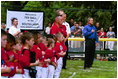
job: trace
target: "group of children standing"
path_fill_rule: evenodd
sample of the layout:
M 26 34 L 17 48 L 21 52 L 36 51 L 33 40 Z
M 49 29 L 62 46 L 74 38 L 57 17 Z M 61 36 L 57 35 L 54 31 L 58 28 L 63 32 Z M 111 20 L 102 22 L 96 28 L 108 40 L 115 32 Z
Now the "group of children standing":
M 21 36 L 17 37 L 12 36 L 11 34 L 7 33 L 3 30 L 1 30 L 1 77 L 4 78 L 59 78 L 60 76 L 61 71 L 63 63 L 62 64 L 62 60 L 66 53 L 67 49 L 64 42 L 64 37 L 61 33 L 57 33 L 53 38 L 47 38 L 39 33 L 39 32 L 32 33 L 28 32 L 24 32 Z

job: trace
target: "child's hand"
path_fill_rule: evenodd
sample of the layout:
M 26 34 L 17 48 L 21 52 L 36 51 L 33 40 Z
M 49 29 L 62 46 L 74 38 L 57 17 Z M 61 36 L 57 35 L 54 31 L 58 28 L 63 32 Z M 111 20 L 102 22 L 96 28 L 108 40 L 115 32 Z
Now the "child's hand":
M 12 56 L 9 56 L 9 61 L 12 62 L 14 61 L 14 55 L 10 55 Z
M 46 59 L 43 61 L 50 63 L 52 61 L 50 59 Z
M 63 51 L 62 56 L 65 56 L 66 52 L 64 52 Z
M 11 72 L 11 68 L 10 67 L 6 67 L 1 69 L 1 73 L 10 73 Z
M 39 64 L 39 60 L 36 60 L 35 63 L 37 66 Z
M 43 50 L 42 53 L 43 57 L 45 54 L 45 52 Z
M 60 56 L 64 56 L 66 53 L 67 52 L 63 52 L 59 53 Z

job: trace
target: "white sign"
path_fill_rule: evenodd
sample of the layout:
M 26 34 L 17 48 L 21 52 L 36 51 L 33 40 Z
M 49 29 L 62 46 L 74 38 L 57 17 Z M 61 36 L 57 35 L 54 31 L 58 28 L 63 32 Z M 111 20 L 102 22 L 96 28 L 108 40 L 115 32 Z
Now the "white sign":
M 7 28 L 10 28 L 12 25 L 11 19 L 13 18 L 17 18 L 18 20 L 18 26 L 17 27 L 21 29 L 32 30 L 43 30 L 43 18 L 44 20 L 43 16 L 45 16 L 43 14 L 45 13 L 41 12 L 31 12 L 17 11 L 11 11 L 7 10 Z

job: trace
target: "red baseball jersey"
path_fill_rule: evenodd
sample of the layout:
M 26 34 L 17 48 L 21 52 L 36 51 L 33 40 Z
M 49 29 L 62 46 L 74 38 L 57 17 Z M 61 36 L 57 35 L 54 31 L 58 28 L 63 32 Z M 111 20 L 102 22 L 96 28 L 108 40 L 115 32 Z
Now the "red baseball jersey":
M 100 32 L 99 31 L 98 36 L 100 36 L 100 38 L 107 38 L 106 33 L 107 32 Z M 101 34 L 104 33 L 103 35 Z
M 43 67 L 48 67 L 49 63 L 45 63 L 44 60 L 46 59 L 50 59 L 52 63 L 53 62 L 56 63 L 55 50 L 51 49 L 48 49 L 44 52 L 47 54 L 44 55 L 43 62 L 44 62 Z
M 13 61 L 9 62 L 9 66 L 14 66 L 15 64 L 16 69 L 22 69 L 22 72 L 24 72 L 23 67 L 21 65 L 19 60 L 21 56 L 20 57 L 21 51 L 17 51 L 17 53 L 16 53 L 12 51 L 8 51 L 7 53 L 9 57 L 13 57 Z
M 6 52 L 3 47 L 2 49 L 1 47 L 1 61 L 2 59 L 1 64 L 1 69 L 6 67 L 7 66 L 6 63 L 8 60 L 8 55 L 7 57 Z M 9 76 L 9 73 L 3 73 L 5 74 L 1 74 L 1 76 Z
M 56 35 L 56 34 L 60 32 L 61 33 L 64 35 L 65 38 L 67 36 L 66 27 L 65 25 L 61 25 L 59 28 L 55 22 L 54 22 L 50 30 L 50 34 Z
M 52 49 L 48 49 L 44 52 L 46 52 L 45 56 L 48 60 L 48 57 L 51 61 L 52 62 L 56 62 L 55 59 L 55 51 L 52 47 Z
M 2 61 L 3 59 L 6 64 L 8 62 L 8 58 L 7 53 L 4 48 L 1 48 L 1 59 Z
M 23 47 L 22 51 L 22 52 L 19 59 L 20 63 L 23 68 L 28 67 L 29 67 L 30 63 L 30 51 L 27 49 L 25 50 Z M 24 49 L 25 51 L 23 53 L 23 51 Z
M 63 44 L 62 46 L 62 43 L 58 42 L 57 41 L 54 48 L 55 50 L 57 59 L 59 59 L 59 58 L 64 56 L 60 56 L 59 53 L 62 51 L 66 52 L 64 50 Z

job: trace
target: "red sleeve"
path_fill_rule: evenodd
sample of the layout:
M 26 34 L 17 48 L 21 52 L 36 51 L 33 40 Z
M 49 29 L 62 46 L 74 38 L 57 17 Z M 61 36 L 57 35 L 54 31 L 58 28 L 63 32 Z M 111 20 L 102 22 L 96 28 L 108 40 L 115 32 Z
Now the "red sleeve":
M 37 60 L 42 57 L 42 51 L 37 49 L 35 52 L 36 52 L 36 60 Z
M 6 62 L 8 62 L 8 57 L 6 53 L 5 52 L 4 48 L 1 48 L 1 59 L 5 61 Z
M 33 45 L 32 49 L 30 50 L 36 53 L 36 60 L 40 58 L 41 56 L 42 58 L 42 52 L 38 46 L 37 45 Z
M 12 56 L 14 56 L 14 53 L 12 51 L 8 51 L 7 54 L 9 57 Z
M 99 37 L 101 34 L 101 32 L 99 32 L 98 35 Z
M 50 34 L 54 35 L 57 34 L 58 30 L 57 32 L 56 24 L 54 22 L 50 30 Z
M 29 67 L 30 63 L 30 51 L 26 50 L 25 50 L 23 54 L 21 54 L 19 60 L 22 66 L 25 67 Z
M 51 63 L 52 62 L 56 63 L 56 59 L 57 61 L 56 57 L 52 57 L 51 59 Z
M 64 36 L 65 38 L 67 36 L 66 27 L 67 26 L 63 25 L 62 26 L 61 32 Z
M 63 45 L 63 51 L 66 52 L 67 50 L 67 49 L 66 45 Z
M 61 45 L 57 44 L 56 43 L 55 48 L 56 55 L 58 58 L 61 57 L 59 54 L 61 52 L 60 47 L 60 46 Z
M 39 43 L 38 46 L 41 50 L 42 51 L 46 51 L 47 47 L 42 43 Z

